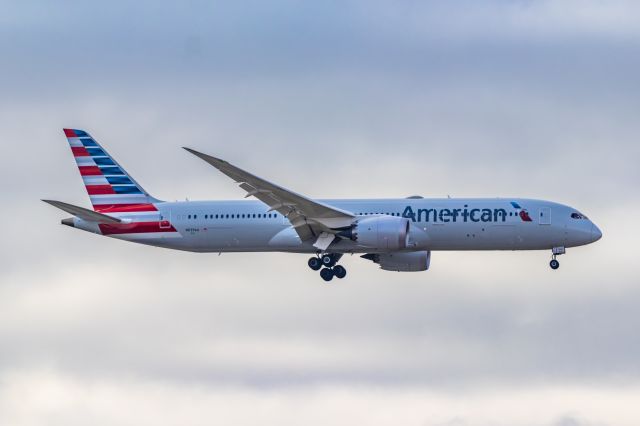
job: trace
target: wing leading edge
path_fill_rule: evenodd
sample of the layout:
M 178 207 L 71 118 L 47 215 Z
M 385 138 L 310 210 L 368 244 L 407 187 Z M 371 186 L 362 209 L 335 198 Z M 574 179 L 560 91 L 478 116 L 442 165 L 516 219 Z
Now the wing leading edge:
M 239 184 L 247 193 L 246 197 L 253 196 L 269 206 L 269 211 L 276 211 L 288 218 L 290 222 L 300 237 L 304 241 L 316 239 L 315 246 L 324 251 L 335 238 L 335 234 L 342 228 L 350 227 L 356 217 L 353 213 L 316 201 L 258 177 L 227 162 L 218 158 L 184 147 L 184 149 L 202 159 Z

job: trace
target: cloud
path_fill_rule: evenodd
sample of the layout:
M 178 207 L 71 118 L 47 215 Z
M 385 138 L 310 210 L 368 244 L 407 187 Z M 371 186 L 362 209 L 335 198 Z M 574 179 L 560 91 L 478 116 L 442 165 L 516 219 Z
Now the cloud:
M 288 425 L 354 424 L 384 425 L 397 424 L 436 426 L 473 426 L 517 424 L 525 426 L 550 425 L 634 425 L 628 420 L 629 409 L 638 397 L 638 389 L 583 388 L 573 387 L 550 388 L 542 386 L 516 390 L 495 388 L 469 393 L 439 393 L 427 389 L 405 388 L 383 389 L 372 387 L 326 386 L 315 388 L 262 391 L 251 388 L 182 386 L 169 383 L 142 381 L 135 378 L 115 381 L 108 379 L 86 381 L 73 376 L 60 375 L 45 370 L 26 374 L 13 374 L 2 378 L 3 386 L 0 390 L 0 419 L 5 423 L 29 426 L 42 424 L 71 426 L 88 422 L 96 425 L 117 424 L 156 424 L 160 426 L 187 423 L 196 425 L 220 422 L 247 425 L 257 423 Z
M 6 4 L 0 27 L 4 62 L 0 113 L 3 196 L 6 224 L 0 249 L 0 423 L 9 424 L 137 423 L 224 423 L 335 424 L 337 418 L 353 423 L 443 425 L 530 424 L 637 424 L 637 415 L 628 409 L 637 398 L 638 370 L 637 262 L 638 158 L 637 7 L 631 2 L 459 2 L 233 3 L 186 2 L 180 5 L 70 2 L 65 6 Z M 198 255 L 132 245 L 59 226 L 62 214 L 39 200 L 46 197 L 86 206 L 87 198 L 60 129 L 65 126 L 87 128 L 152 194 L 164 199 L 239 199 L 243 194 L 233 182 L 178 147 L 188 145 L 216 155 L 310 197 L 487 196 L 526 196 L 566 202 L 592 217 L 605 233 L 596 245 L 569 250 L 557 272 L 548 270 L 548 252 L 506 253 L 433 253 L 431 271 L 419 274 L 390 274 L 357 257 L 346 257 L 349 279 L 326 286 L 305 265 L 306 256 L 281 254 Z

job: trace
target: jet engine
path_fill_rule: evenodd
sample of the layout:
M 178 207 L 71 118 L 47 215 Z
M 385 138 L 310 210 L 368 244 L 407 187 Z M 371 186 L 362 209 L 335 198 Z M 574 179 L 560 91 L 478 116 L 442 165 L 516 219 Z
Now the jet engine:
M 378 250 L 400 250 L 404 249 L 408 246 L 410 223 L 409 219 L 395 216 L 377 216 L 375 217 L 367 217 L 359 220 L 350 229 L 337 233 L 341 237 L 351 239 L 361 246 L 365 247 L 374 248 Z
M 362 255 L 361 257 L 372 261 L 375 263 L 379 264 L 381 269 L 385 270 L 402 272 L 423 271 L 429 269 L 431 251 L 415 251 L 417 252 L 387 253 L 373 254 L 373 253 Z

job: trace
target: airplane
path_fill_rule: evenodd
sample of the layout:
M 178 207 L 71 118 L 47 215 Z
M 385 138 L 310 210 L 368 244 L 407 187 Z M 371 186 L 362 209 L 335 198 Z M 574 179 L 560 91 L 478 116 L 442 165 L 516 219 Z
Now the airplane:
M 147 193 L 88 132 L 78 129 L 63 129 L 89 196 L 93 210 L 54 200 L 42 200 L 72 215 L 60 222 L 64 225 L 105 236 L 148 245 L 193 252 L 283 252 L 312 254 L 307 265 L 326 281 L 346 277 L 346 269 L 338 263 L 344 254 L 356 254 L 379 265 L 382 270 L 405 272 L 429 270 L 432 250 L 551 250 L 550 268 L 559 268 L 557 256 L 565 253 L 567 248 L 589 244 L 601 239 L 602 232 L 589 218 L 570 206 L 548 201 L 519 198 L 425 198 L 418 196 L 389 199 L 312 199 L 270 182 L 220 159 L 187 147 L 183 148 L 203 160 L 236 182 L 253 200 L 164 202 Z

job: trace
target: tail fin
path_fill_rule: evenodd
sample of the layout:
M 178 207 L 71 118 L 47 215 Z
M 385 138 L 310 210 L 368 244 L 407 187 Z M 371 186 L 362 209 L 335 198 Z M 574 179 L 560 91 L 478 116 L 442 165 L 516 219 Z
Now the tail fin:
M 106 213 L 119 212 L 157 211 L 153 203 L 160 201 L 150 196 L 86 131 L 75 129 L 63 129 L 71 148 L 92 204 L 95 211 Z

